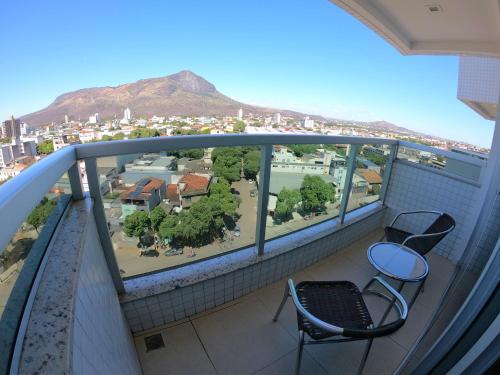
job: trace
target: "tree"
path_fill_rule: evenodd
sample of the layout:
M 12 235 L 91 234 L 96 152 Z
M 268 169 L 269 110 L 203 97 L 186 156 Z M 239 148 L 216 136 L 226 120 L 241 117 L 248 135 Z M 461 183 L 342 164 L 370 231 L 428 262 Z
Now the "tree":
M 177 234 L 178 233 L 177 226 L 179 222 L 179 218 L 175 215 L 167 215 L 163 220 L 159 226 L 158 230 L 159 234 L 162 239 L 167 239 L 171 241 L 173 241 Z
M 143 211 L 136 211 L 126 217 L 124 222 L 123 229 L 125 233 L 128 237 L 138 237 L 139 239 L 145 234 L 147 229 L 151 228 L 151 221 L 147 213 Z
M 291 219 L 292 215 L 296 205 L 301 201 L 301 194 L 299 190 L 295 189 L 291 189 L 283 188 L 278 195 L 276 207 L 274 214 L 274 219 L 283 221 L 287 221 Z
M 342 147 L 338 147 L 337 145 L 328 144 L 324 144 L 323 147 L 325 150 L 332 151 L 339 155 L 344 156 L 346 155 L 346 148 Z
M 255 179 L 257 174 L 258 174 L 260 167 L 260 152 L 258 151 L 251 151 L 247 153 L 246 153 L 243 159 L 243 171 L 246 179 Z
M 238 121 L 233 127 L 234 134 L 235 133 L 243 133 L 245 131 L 246 125 L 243 121 Z
M 315 145 L 294 144 L 293 144 L 285 146 L 292 151 L 296 157 L 301 157 L 305 154 L 311 154 L 317 151 L 317 146 Z
M 48 200 L 45 196 L 40 203 L 40 204 L 36 206 L 30 214 L 27 219 L 27 223 L 35 229 L 38 234 L 39 232 L 39 228 L 45 224 L 49 217 L 52 211 L 56 204 L 56 200 Z
M 158 206 L 157 206 L 150 212 L 149 217 L 151 222 L 151 226 L 155 232 L 158 232 L 160 225 L 167 215 L 162 207 Z
M 190 149 L 180 150 L 178 152 L 178 157 L 182 158 L 185 157 L 195 159 L 199 159 L 203 158 L 204 154 L 204 149 L 202 148 L 192 148 L 194 149 Z
M 0 138 L 0 143 L 4 144 L 8 144 L 11 143 L 11 138 L 7 137 L 2 137 L 4 138 Z
M 335 191 L 332 185 L 327 183 L 319 176 L 315 176 L 305 175 L 300 191 L 302 202 L 302 207 L 305 212 L 317 212 L 325 209 L 325 203 L 329 201 L 334 203 L 335 199 Z
M 236 208 L 238 207 L 238 203 L 234 196 L 231 192 L 231 188 L 229 182 L 221 177 L 217 183 L 213 184 L 210 188 L 210 193 L 209 198 L 211 204 L 215 204 L 219 206 L 224 214 L 232 217 L 236 212 Z
M 37 145 L 37 153 L 40 154 L 46 155 L 52 153 L 54 150 L 53 144 L 52 140 L 47 140 L 42 142 Z
M 160 136 L 160 133 L 156 130 L 143 127 L 140 127 L 135 129 L 131 132 L 129 137 L 130 139 L 141 138 L 156 137 Z
M 233 157 L 219 157 L 216 161 L 213 166 L 214 175 L 218 177 L 222 177 L 231 182 L 240 180 L 241 161 L 237 158 Z
M 379 166 L 384 165 L 386 164 L 387 160 L 387 156 L 375 154 L 373 153 L 369 153 L 365 155 L 364 155 L 368 160 Z
M 243 151 L 241 147 L 216 147 L 212 152 L 211 157 L 213 162 L 215 163 L 218 157 L 228 157 L 241 158 L 243 155 Z

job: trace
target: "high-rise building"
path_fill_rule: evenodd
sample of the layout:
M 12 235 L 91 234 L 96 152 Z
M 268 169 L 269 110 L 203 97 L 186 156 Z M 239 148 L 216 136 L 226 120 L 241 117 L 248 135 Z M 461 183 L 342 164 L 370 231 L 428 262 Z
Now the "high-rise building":
M 28 132 L 28 125 L 26 123 L 22 122 L 20 126 L 20 132 L 21 136 L 26 136 Z
M 127 120 L 128 121 L 132 120 L 131 119 L 131 110 L 127 107 L 124 111 L 124 115 L 123 119 Z
M 99 113 L 95 113 L 94 115 L 89 116 L 89 123 L 94 124 L 100 123 L 99 122 Z
M 314 128 L 314 120 L 310 119 L 307 115 L 302 122 L 303 127 L 306 129 L 310 129 Z
M 21 122 L 19 119 L 15 119 L 13 115 L 10 120 L 7 120 L 3 122 L 2 127 L 2 137 L 6 138 L 10 138 L 16 140 L 20 138 L 21 134 Z
M 65 115 L 65 122 L 66 124 L 69 123 L 69 116 L 67 115 Z
M 278 124 L 279 126 L 281 122 L 281 115 L 278 111 L 278 113 L 275 113 L 274 118 L 274 123 Z
M 243 110 L 241 107 L 238 111 L 238 115 L 237 116 L 238 120 L 240 120 L 241 121 L 243 117 Z

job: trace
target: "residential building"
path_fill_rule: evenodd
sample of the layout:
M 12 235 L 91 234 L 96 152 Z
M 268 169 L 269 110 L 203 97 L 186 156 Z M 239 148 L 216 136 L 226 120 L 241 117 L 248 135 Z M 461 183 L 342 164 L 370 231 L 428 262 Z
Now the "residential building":
M 302 127 L 306 129 L 313 129 L 314 127 L 314 120 L 310 119 L 307 115 L 302 121 Z
M 238 111 L 237 117 L 239 121 L 240 120 L 241 121 L 243 117 L 243 110 L 241 107 Z
M 281 114 L 279 112 L 274 114 L 274 123 L 278 125 L 281 125 Z
M 2 123 L 2 137 L 5 138 L 10 138 L 13 140 L 18 140 L 21 136 L 21 120 L 19 119 L 15 119 L 14 116 L 11 116 L 11 119 L 7 120 Z
M 182 208 L 188 208 L 194 203 L 200 200 L 202 197 L 207 195 L 209 191 L 209 187 L 212 182 L 212 176 L 208 174 L 201 174 L 189 173 L 180 178 L 177 184 L 177 187 L 180 198 L 180 203 Z
M 177 169 L 177 158 L 172 156 L 167 156 L 156 154 L 145 154 L 128 162 L 124 166 L 124 171 L 120 173 L 119 177 L 123 184 L 129 186 L 144 178 L 153 177 L 164 181 L 168 184 L 172 182 L 172 177 L 175 173 Z M 123 165 L 123 159 L 121 159 L 119 163 Z
M 127 190 L 121 194 L 121 202 L 122 214 L 121 219 L 124 220 L 127 216 L 136 211 L 142 211 L 149 212 L 159 204 L 160 204 L 162 200 L 166 198 L 166 186 L 165 181 L 152 177 L 148 178 L 143 178 Z
M 356 174 L 365 180 L 369 184 L 368 187 L 368 191 L 371 192 L 380 191 L 380 188 L 382 184 L 383 180 L 381 175 L 375 171 L 371 169 L 360 168 L 356 168 L 355 173 Z
M 131 111 L 128 107 L 124 110 L 124 114 L 123 119 L 127 121 L 130 121 L 132 117 L 131 116 Z
M 91 124 L 98 124 L 100 122 L 99 113 L 95 113 L 94 115 L 89 116 L 89 121 L 87 121 Z
M 273 147 L 272 164 L 272 170 L 278 172 L 320 175 L 328 175 L 330 171 L 332 159 L 332 153 L 327 151 L 318 151 L 314 154 L 306 154 L 298 158 L 290 149 L 285 146 L 278 145 Z

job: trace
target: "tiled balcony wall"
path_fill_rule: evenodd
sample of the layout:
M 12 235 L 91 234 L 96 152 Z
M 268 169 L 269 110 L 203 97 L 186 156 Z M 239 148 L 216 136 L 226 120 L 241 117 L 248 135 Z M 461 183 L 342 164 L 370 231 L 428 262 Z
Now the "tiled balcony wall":
M 466 223 L 470 223 L 473 209 L 478 204 L 479 188 L 477 184 L 466 182 L 459 178 L 452 178 L 439 171 L 415 164 L 414 165 L 400 161 L 395 161 L 388 187 L 385 204 L 388 208 L 383 222 L 387 225 L 392 221 L 396 214 L 402 211 L 421 210 L 432 210 L 445 212 L 451 215 L 456 221 L 456 228 L 432 250 L 456 264 L 461 257 L 467 238 Z M 436 217 L 433 215 L 419 214 L 400 218 L 397 224 L 400 229 L 406 229 L 411 232 L 420 231 L 421 234 Z

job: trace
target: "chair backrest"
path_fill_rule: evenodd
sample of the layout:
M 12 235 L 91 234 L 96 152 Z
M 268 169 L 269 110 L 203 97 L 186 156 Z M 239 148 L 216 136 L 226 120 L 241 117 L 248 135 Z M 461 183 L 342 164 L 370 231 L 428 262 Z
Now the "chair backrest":
M 432 236 L 426 236 L 414 238 L 409 240 L 406 245 L 411 248 L 417 251 L 419 254 L 424 255 L 430 251 L 449 233 L 454 229 L 456 224 L 454 219 L 450 215 L 443 213 L 429 226 L 423 234 L 425 235 L 436 234 Z

